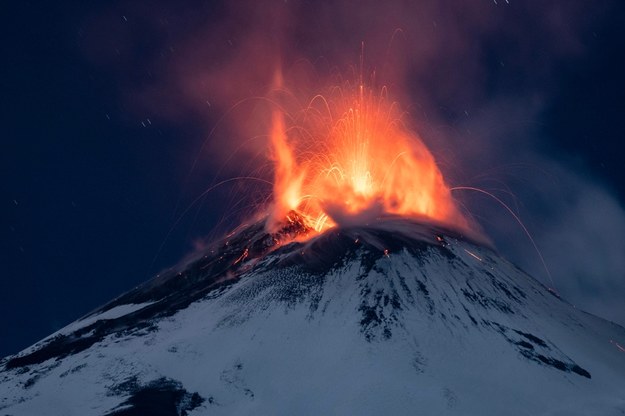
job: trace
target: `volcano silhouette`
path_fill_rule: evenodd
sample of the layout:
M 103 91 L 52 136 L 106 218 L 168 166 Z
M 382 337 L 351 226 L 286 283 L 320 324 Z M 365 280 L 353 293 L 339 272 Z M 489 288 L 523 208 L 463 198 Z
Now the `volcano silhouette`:
M 486 415 L 622 415 L 625 411 L 625 331 L 622 327 L 579 310 L 496 253 L 487 244 L 434 224 L 395 217 L 380 218 L 368 225 L 331 230 L 300 243 L 297 238 L 311 232 L 295 214 L 275 233 L 266 232 L 263 222 L 248 225 L 181 266 L 161 274 L 16 355 L 0 360 L 0 415 Z

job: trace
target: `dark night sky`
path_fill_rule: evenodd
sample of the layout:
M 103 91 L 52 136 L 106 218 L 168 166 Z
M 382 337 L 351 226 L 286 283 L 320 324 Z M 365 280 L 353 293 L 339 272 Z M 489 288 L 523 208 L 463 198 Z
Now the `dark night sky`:
M 211 183 L 220 164 L 216 153 L 202 154 L 202 142 L 229 106 L 227 100 L 199 110 L 171 90 L 194 82 L 192 77 L 179 84 L 169 82 L 175 71 L 162 68 L 185 68 L 182 73 L 214 72 L 210 66 L 225 66 L 250 25 L 234 11 L 214 2 L 187 2 L 185 6 L 170 6 L 165 2 L 50 2 L 46 4 L 14 2 L 3 10 L 1 161 L 3 176 L 0 197 L 1 227 L 0 356 L 13 354 L 175 263 L 210 234 L 232 205 L 231 189 L 217 190 L 170 231 L 182 209 Z M 621 162 L 625 149 L 625 3 L 618 1 L 579 2 L 565 1 L 541 3 L 538 10 L 490 0 L 479 3 L 449 50 L 443 48 L 431 54 L 415 52 L 415 62 L 426 54 L 426 63 L 406 69 L 413 109 L 419 130 L 428 144 L 446 135 L 443 156 L 456 162 L 449 182 L 489 187 L 489 182 L 504 182 L 516 196 L 515 207 L 543 250 L 558 290 L 577 305 L 625 325 L 625 176 Z M 529 243 L 502 210 L 485 201 L 465 200 L 477 218 L 490 218 L 482 224 L 504 254 L 535 274 L 542 273 Z M 338 30 L 323 31 L 328 37 L 314 42 L 311 34 L 287 24 L 278 37 L 297 32 L 299 39 L 282 42 L 311 60 L 333 56 Z M 453 27 L 456 1 L 443 2 L 418 15 L 433 27 Z M 328 25 L 340 25 L 341 17 L 307 11 L 315 2 L 292 2 L 316 35 Z M 412 15 L 397 5 L 384 23 L 373 28 L 390 28 L 380 34 L 363 31 L 362 37 L 382 36 L 387 43 L 393 28 L 408 25 L 392 16 Z M 362 10 L 353 24 L 386 15 Z M 209 52 L 198 51 L 198 60 L 188 59 L 193 45 L 206 44 Z M 227 127 L 210 137 L 212 141 L 226 140 Z M 434 34 L 422 42 L 448 45 Z M 214 83 L 239 84 L 233 79 L 213 77 Z M 354 50 L 358 53 L 360 33 L 354 33 Z M 486 181 L 464 179 L 463 172 L 473 178 L 486 175 Z M 215 35 L 237 26 L 236 34 Z M 551 16 L 535 26 L 535 16 Z M 237 225 L 230 217 L 222 227 Z M 200 166 L 189 171 L 196 157 Z M 444 83 L 446 88 L 423 87 Z M 530 166 L 521 173 L 517 166 Z

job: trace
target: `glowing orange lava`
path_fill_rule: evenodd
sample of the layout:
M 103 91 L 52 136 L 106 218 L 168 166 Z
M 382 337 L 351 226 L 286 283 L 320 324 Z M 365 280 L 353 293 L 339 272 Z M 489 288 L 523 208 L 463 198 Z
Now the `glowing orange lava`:
M 402 114 L 397 103 L 390 101 L 384 88 L 378 94 L 361 84 L 353 87 L 334 88 L 327 97 L 319 95 L 313 98 L 306 109 L 294 115 L 289 115 L 280 110 L 274 110 L 271 130 L 272 158 L 275 164 L 274 193 L 274 209 L 269 225 L 283 219 L 290 211 L 296 211 L 318 232 L 337 225 L 365 224 L 385 213 L 416 217 L 424 217 L 462 228 L 467 227 L 467 222 L 459 212 L 434 158 L 419 137 L 407 129 L 401 119 Z

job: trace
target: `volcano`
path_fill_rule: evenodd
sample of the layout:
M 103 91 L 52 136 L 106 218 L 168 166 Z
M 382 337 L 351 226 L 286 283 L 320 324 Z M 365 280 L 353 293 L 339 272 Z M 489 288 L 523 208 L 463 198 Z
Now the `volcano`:
M 293 212 L 275 232 L 267 232 L 263 222 L 248 224 L 181 266 L 163 273 L 23 351 L 0 361 L 0 415 L 292 415 L 296 414 L 489 415 L 608 415 L 625 413 L 625 328 L 576 309 L 549 289 L 497 254 L 486 242 L 430 222 L 387 216 L 361 226 L 334 228 L 307 239 L 311 229 Z

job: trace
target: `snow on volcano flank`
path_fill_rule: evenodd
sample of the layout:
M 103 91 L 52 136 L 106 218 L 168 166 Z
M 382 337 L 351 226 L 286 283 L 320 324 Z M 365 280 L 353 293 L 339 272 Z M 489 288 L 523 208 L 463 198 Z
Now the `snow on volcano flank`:
M 19 415 L 48 414 L 111 415 L 151 414 L 156 407 L 163 415 L 242 414 L 447 414 L 456 415 L 617 414 L 625 410 L 625 353 L 625 329 L 578 310 L 482 244 L 435 224 L 386 214 L 367 225 L 335 227 L 319 234 L 298 213 L 292 213 L 269 234 L 263 221 L 243 227 L 184 266 L 168 272 L 123 295 L 64 330 L 1 362 L 0 381 L 0 407 L 2 414 Z

